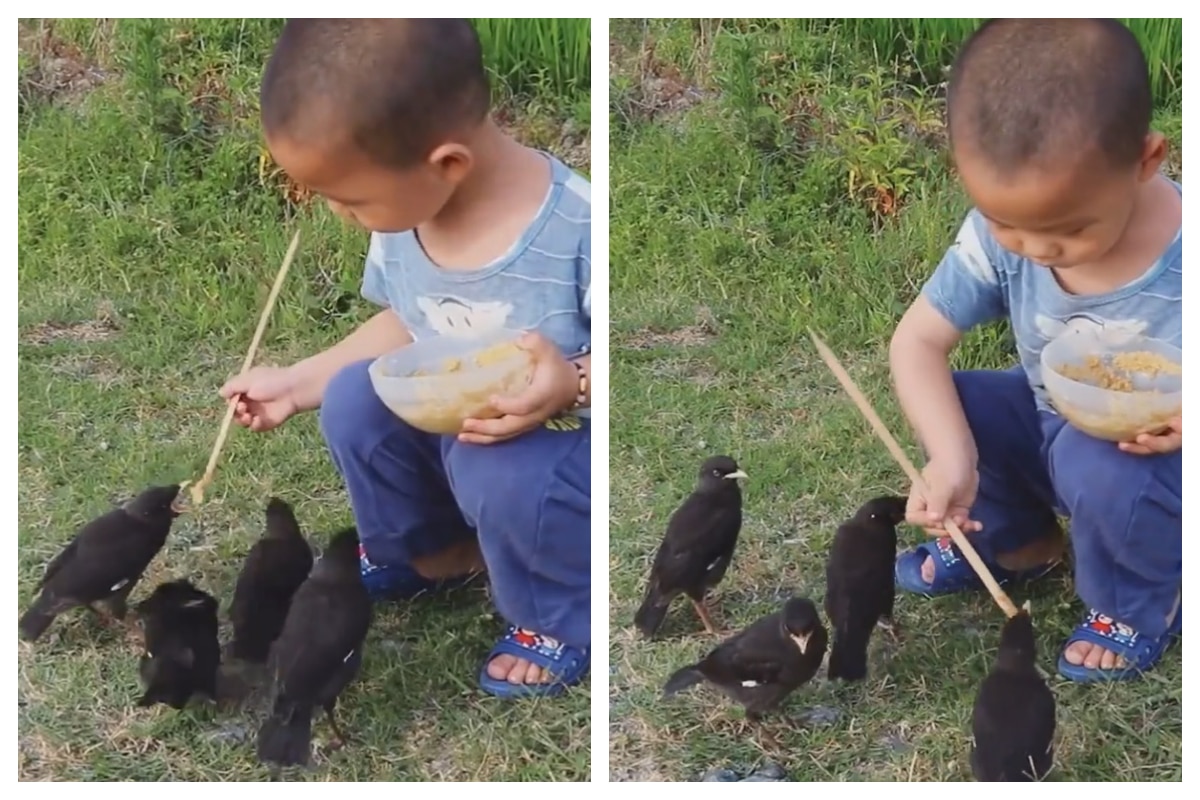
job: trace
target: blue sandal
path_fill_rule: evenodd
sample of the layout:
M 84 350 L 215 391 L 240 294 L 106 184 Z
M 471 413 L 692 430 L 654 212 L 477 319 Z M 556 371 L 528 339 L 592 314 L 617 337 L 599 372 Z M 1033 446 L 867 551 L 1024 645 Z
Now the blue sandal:
M 447 580 L 434 581 L 425 578 L 409 565 L 390 565 L 384 566 L 373 564 L 368 559 L 364 548 L 360 543 L 359 549 L 360 573 L 364 584 L 373 600 L 406 599 L 413 599 L 423 594 L 461 587 L 476 577 L 474 574 Z
M 489 694 L 505 699 L 532 696 L 555 697 L 582 680 L 590 667 L 590 648 L 577 648 L 525 629 L 509 626 L 505 634 L 496 644 L 488 655 L 481 670 L 479 680 L 480 687 Z M 499 654 L 505 654 L 526 660 L 551 673 L 556 679 L 546 683 L 534 684 L 514 684 L 493 678 L 487 674 L 487 666 Z
M 901 553 L 895 560 L 895 584 L 903 590 L 928 597 L 933 597 L 984 588 L 982 582 L 951 538 L 947 536 L 925 542 L 914 548 Z M 995 564 L 987 564 L 993 575 L 1001 585 L 1015 581 L 1033 580 L 1049 573 L 1058 565 L 1056 561 L 1032 569 L 1015 572 L 1009 571 Z M 921 566 L 926 557 L 934 557 L 934 578 L 932 583 L 926 583 L 921 576 Z
M 1143 636 L 1127 626 L 1091 608 L 1063 646 L 1058 661 L 1058 672 L 1065 679 L 1079 683 L 1091 683 L 1132 680 L 1154 667 L 1161 658 L 1175 633 L 1181 626 L 1181 613 L 1177 615 L 1171 629 L 1156 640 Z M 1126 662 L 1124 666 L 1112 669 L 1093 668 L 1072 664 L 1065 657 L 1066 650 L 1074 643 L 1083 641 L 1098 645 L 1122 657 Z

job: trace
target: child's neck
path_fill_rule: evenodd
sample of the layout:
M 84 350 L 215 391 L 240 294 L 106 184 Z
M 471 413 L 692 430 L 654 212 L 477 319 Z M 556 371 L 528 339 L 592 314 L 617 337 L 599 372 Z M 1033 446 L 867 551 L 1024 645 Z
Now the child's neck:
M 1079 295 L 1104 294 L 1120 288 L 1137 279 L 1153 266 L 1176 235 L 1181 225 L 1181 197 L 1167 179 L 1160 175 L 1140 185 L 1133 212 L 1120 240 L 1103 258 L 1093 263 L 1055 272 L 1057 280 L 1066 291 Z
M 551 173 L 549 162 L 538 152 L 522 145 L 488 119 L 470 143 L 474 162 L 470 173 L 456 189 L 450 200 L 433 219 L 418 228 L 417 233 L 427 253 L 434 262 L 447 269 L 477 269 L 503 256 L 534 219 L 541 207 L 550 185 Z

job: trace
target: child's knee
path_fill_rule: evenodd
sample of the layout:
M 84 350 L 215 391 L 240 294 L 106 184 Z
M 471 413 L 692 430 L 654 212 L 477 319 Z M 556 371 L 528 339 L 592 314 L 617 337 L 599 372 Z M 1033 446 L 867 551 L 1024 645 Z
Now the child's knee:
M 1182 531 L 1181 516 L 1181 459 L 1178 453 L 1168 456 L 1139 456 L 1121 452 L 1115 443 L 1097 440 L 1066 424 L 1050 446 L 1049 461 L 1053 482 L 1063 509 L 1071 519 L 1071 530 L 1077 555 L 1084 561 L 1098 557 L 1106 558 L 1152 582 L 1176 582 L 1180 576 Z
M 491 555 L 499 551 L 520 563 L 520 568 L 565 585 L 590 585 L 590 448 L 552 448 L 548 451 L 512 442 L 488 446 L 454 446 L 447 456 L 447 466 L 459 505 L 479 532 L 480 542 L 492 570 Z

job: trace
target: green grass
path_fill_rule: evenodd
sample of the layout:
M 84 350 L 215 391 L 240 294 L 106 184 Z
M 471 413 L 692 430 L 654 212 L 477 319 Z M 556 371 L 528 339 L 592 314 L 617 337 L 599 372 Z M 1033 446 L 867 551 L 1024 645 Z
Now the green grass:
M 815 22 L 828 22 L 837 34 L 847 34 L 856 44 L 870 47 L 882 57 L 889 60 L 897 58 L 911 61 L 927 76 L 934 81 L 941 80 L 944 66 L 950 63 L 957 47 L 985 20 L 978 18 L 861 18 Z M 1182 97 L 1182 18 L 1126 18 L 1120 20 L 1134 32 L 1141 44 L 1149 63 L 1153 92 L 1160 103 L 1178 105 Z
M 278 28 L 278 20 L 105 21 L 27 22 L 22 30 L 19 78 L 19 603 L 26 604 L 45 564 L 81 523 L 148 484 L 194 478 L 202 472 L 224 411 L 215 390 L 239 366 L 287 243 L 297 226 L 305 231 L 301 249 L 260 350 L 259 362 L 286 363 L 334 342 L 371 312 L 357 294 L 367 237 L 343 226 L 321 206 L 288 203 L 278 178 L 260 179 L 256 92 L 261 68 Z M 558 701 L 510 703 L 486 697 L 475 686 L 478 665 L 503 627 L 478 585 L 438 598 L 381 607 L 368 641 L 362 678 L 344 696 L 343 725 L 356 740 L 338 753 L 321 747 L 308 778 L 319 780 L 586 780 L 589 773 L 589 690 L 586 685 Z M 19 776 L 26 780 L 245 780 L 266 778 L 252 751 L 260 705 L 138 710 L 137 646 L 125 632 L 103 630 L 83 613 L 63 617 L 42 641 L 19 652 Z M 310 414 L 264 437 L 233 431 L 204 507 L 181 520 L 133 599 L 144 597 L 160 580 L 188 576 L 227 605 L 242 557 L 260 533 L 265 500 L 274 493 L 293 503 L 303 526 L 318 546 L 351 517 L 345 495 Z M 586 172 L 588 125 L 577 99 L 501 87 L 504 117 L 518 135 L 560 153 Z M 328 727 L 318 721 L 315 738 L 328 742 Z
M 591 69 L 590 58 L 590 19 L 561 18 L 541 19 L 486 18 L 474 20 L 490 68 L 497 77 L 515 91 L 549 91 L 561 96 L 572 97 L 587 93 L 590 88 Z
M 985 594 L 929 600 L 900 595 L 896 612 L 905 634 L 899 647 L 875 637 L 870 678 L 860 687 L 835 689 L 823 680 L 794 694 L 785 709 L 793 722 L 772 724 L 777 744 L 742 731 L 740 710 L 702 689 L 664 701 L 659 690 L 670 671 L 703 655 L 713 644 L 684 600 L 673 608 L 659 642 L 636 638 L 630 623 L 669 513 L 691 489 L 702 457 L 721 452 L 735 456 L 751 478 L 744 484 L 745 522 L 734 564 L 715 596 L 714 610 L 729 626 L 740 627 L 776 608 L 789 591 L 822 598 L 825 559 L 835 526 L 871 495 L 905 491 L 908 483 L 812 348 L 805 327 L 818 329 L 915 459 L 915 451 L 889 388 L 885 350 L 895 324 L 947 247 L 969 206 L 946 169 L 939 103 L 836 40 L 795 27 L 707 20 L 702 22 L 624 21 L 614 25 L 611 170 L 611 573 L 611 776 L 619 780 L 688 780 L 716 766 L 782 762 L 794 780 L 968 780 L 969 721 L 974 693 L 994 655 L 1002 615 Z M 1179 780 L 1181 775 L 1181 654 L 1177 646 L 1145 681 L 1115 687 L 1080 687 L 1052 678 L 1060 706 L 1058 780 Z M 1082 613 L 1068 573 L 1012 590 L 1015 601 L 1033 600 L 1042 667 L 1052 673 L 1058 649 Z M 1006 330 L 997 326 L 971 334 L 955 354 L 958 366 L 1002 367 L 1015 359 Z M 1162 129 L 1179 134 L 1178 111 L 1160 114 Z M 903 544 L 920 542 L 921 533 L 904 528 Z

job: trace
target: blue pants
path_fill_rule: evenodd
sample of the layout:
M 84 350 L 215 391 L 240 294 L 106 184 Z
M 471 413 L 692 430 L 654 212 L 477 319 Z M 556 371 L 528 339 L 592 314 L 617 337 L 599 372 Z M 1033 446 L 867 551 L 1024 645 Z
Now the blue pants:
M 1166 455 L 1139 456 L 1121 452 L 1115 443 L 1095 439 L 1068 425 L 1062 417 L 1038 410 L 1024 372 L 1019 367 L 1008 371 L 965 371 L 954 373 L 955 385 L 978 448 L 980 487 L 971 515 L 984 529 L 970 537 L 984 559 L 994 564 L 995 554 L 1013 551 L 1050 533 L 1058 512 L 1070 519 L 1077 593 L 1085 604 L 1153 639 L 1167 632 L 1181 594 L 1182 556 L 1181 491 L 1181 451 Z
M 581 648 L 590 645 L 590 499 L 591 477 L 589 420 L 576 430 L 552 430 L 544 426 L 507 442 L 485 446 L 459 443 L 455 437 L 427 434 L 402 422 L 377 398 L 368 375 L 369 360 L 344 367 L 329 383 L 320 412 L 321 428 L 334 462 L 345 482 L 361 540 L 369 560 L 380 566 L 408 564 L 414 557 L 432 554 L 477 533 L 496 609 L 510 623 Z

